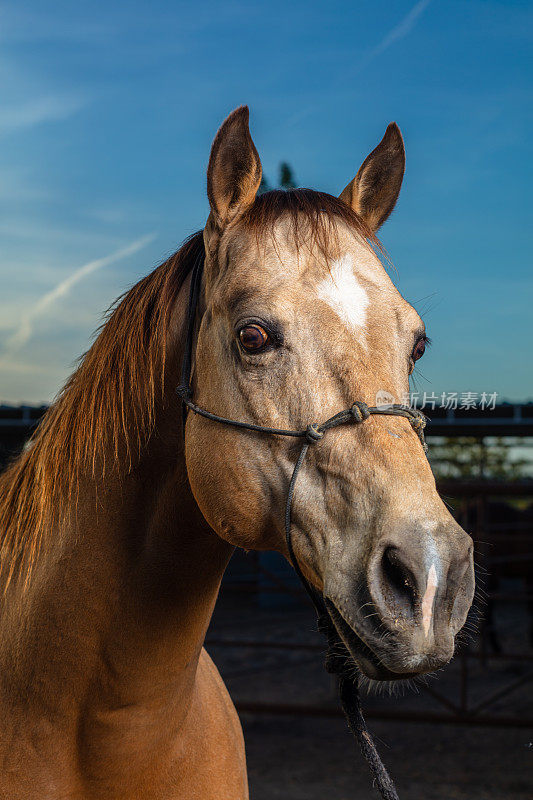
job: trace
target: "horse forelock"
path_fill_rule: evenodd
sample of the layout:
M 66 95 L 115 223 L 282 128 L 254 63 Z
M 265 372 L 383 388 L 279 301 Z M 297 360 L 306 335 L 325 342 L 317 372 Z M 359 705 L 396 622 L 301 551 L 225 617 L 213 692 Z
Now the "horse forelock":
M 370 230 L 362 218 L 349 206 L 343 200 L 326 193 L 304 188 L 285 190 L 272 190 L 259 195 L 241 218 L 241 224 L 256 234 L 258 240 L 266 234 L 276 240 L 276 225 L 281 218 L 288 218 L 292 235 L 292 243 L 297 253 L 302 246 L 309 248 L 316 248 L 328 265 L 332 251 L 338 243 L 336 223 L 343 222 L 364 242 L 386 256 L 382 246 L 375 234 Z

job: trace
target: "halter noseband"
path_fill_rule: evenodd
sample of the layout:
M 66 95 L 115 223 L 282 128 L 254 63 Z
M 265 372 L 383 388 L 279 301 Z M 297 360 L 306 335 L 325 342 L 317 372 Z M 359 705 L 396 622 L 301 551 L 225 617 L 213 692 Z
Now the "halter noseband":
M 339 412 L 322 423 L 311 422 L 304 430 L 296 430 L 267 427 L 219 416 L 202 408 L 193 402 L 191 383 L 193 339 L 197 306 L 200 294 L 204 259 L 201 254 L 197 259 L 192 270 L 187 315 L 187 333 L 181 373 L 181 382 L 176 391 L 183 404 L 183 433 L 185 437 L 185 423 L 188 410 L 214 422 L 261 433 L 302 439 L 303 443 L 289 483 L 285 508 L 285 535 L 287 547 L 293 567 L 312 601 L 317 613 L 319 630 L 327 636 L 329 647 L 326 663 L 327 670 L 340 675 L 340 687 L 341 701 L 350 726 L 358 740 L 364 755 L 371 768 L 382 796 L 386 800 L 398 800 L 395 788 L 383 765 L 368 731 L 361 711 L 356 683 L 346 674 L 345 659 L 338 655 L 339 643 L 337 634 L 322 596 L 309 583 L 302 572 L 294 552 L 291 534 L 293 497 L 298 476 L 309 447 L 318 444 L 328 430 L 347 424 L 363 424 L 371 415 L 406 417 L 419 439 L 426 454 L 427 450 L 424 435 L 426 418 L 420 411 L 401 404 L 392 404 L 385 407 L 369 406 L 361 401 L 355 401 L 350 408 Z

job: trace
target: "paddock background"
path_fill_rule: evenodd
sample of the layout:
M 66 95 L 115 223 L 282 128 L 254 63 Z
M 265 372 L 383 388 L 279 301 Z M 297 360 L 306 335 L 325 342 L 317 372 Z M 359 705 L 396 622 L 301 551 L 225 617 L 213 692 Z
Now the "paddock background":
M 434 344 L 412 374 L 411 390 L 432 393 L 498 393 L 498 413 L 436 408 L 429 428 L 433 459 L 445 437 L 471 435 L 488 443 L 482 473 L 440 485 L 443 496 L 478 542 L 479 576 L 492 598 L 467 649 L 416 694 L 364 698 L 370 726 L 404 800 L 521 800 L 533 798 L 533 724 L 531 624 L 532 522 L 533 389 L 531 364 L 533 277 L 531 266 L 531 132 L 533 0 L 277 0 L 188 2 L 184 0 L 0 0 L 0 468 L 24 443 L 45 407 L 61 388 L 113 300 L 174 252 L 185 237 L 204 225 L 209 209 L 205 188 L 208 153 L 217 128 L 232 109 L 249 104 L 251 130 L 269 186 L 305 186 L 338 195 L 394 119 L 399 125 L 406 144 L 406 172 L 398 205 L 378 234 L 392 260 L 391 279 L 423 318 Z M 210 649 L 239 706 L 245 730 L 253 800 L 371 800 L 370 778 L 340 716 L 311 611 L 288 567 L 275 557 L 236 554 L 228 571 L 209 635 Z M 519 475 L 495 476 L 500 437 L 530 463 Z M 468 460 L 468 445 L 458 444 L 446 457 Z
M 530 459 L 525 457 L 521 478 L 510 480 L 484 478 L 440 481 L 440 490 L 475 541 L 479 583 L 485 589 L 471 616 L 472 629 L 449 667 L 418 684 L 389 693 L 365 695 L 364 706 L 380 750 L 404 800 L 530 800 L 532 794 L 533 720 L 533 569 L 533 483 Z M 316 632 L 314 614 L 291 569 L 277 554 L 236 552 L 225 577 L 206 643 L 239 709 L 245 734 L 252 800 L 321 800 L 328 795 L 337 800 L 362 800 L 371 796 L 368 771 L 355 747 L 339 709 L 334 682 L 323 670 L 324 641 Z M 484 414 L 437 414 L 428 427 L 429 444 L 444 434 L 499 434 L 513 438 L 513 453 L 530 454 L 533 419 L 533 404 L 518 405 L 503 404 Z M 46 408 L 4 406 L 0 408 L 0 463 L 5 464 L 23 445 Z

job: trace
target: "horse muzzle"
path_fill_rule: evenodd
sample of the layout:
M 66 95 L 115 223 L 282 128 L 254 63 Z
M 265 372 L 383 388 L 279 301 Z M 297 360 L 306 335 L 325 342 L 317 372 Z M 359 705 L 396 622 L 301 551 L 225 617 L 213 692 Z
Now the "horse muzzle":
M 336 580 L 326 582 L 325 593 L 327 607 L 339 635 L 362 672 L 375 680 L 390 680 L 410 677 L 439 669 L 450 660 L 454 653 L 456 635 L 464 625 L 474 594 L 473 548 L 471 538 L 454 523 L 433 531 L 432 535 L 404 531 L 382 537 L 374 546 L 367 563 L 366 574 L 356 588 L 345 585 L 348 578 L 346 571 L 340 573 L 341 584 Z

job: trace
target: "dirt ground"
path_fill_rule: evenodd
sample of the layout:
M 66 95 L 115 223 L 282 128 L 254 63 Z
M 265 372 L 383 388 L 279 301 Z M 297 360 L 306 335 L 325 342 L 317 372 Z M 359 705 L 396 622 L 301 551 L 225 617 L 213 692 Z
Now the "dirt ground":
M 368 722 L 386 766 L 395 780 L 401 800 L 533 800 L 533 729 L 518 727 L 470 726 L 447 723 L 410 722 L 369 718 Z M 222 594 L 208 638 L 208 649 L 218 666 L 235 701 L 308 704 L 333 709 L 338 707 L 333 681 L 322 669 L 322 652 L 252 647 L 228 647 L 212 642 L 256 640 L 302 644 L 321 644 L 310 609 L 286 598 L 258 602 L 245 594 L 236 597 Z M 241 712 L 247 750 L 251 800 L 371 800 L 378 797 L 367 768 L 342 718 Z M 485 664 L 473 658 L 469 663 L 468 700 L 472 706 L 510 683 L 521 681 L 533 667 L 531 661 L 490 660 Z M 421 689 L 401 691 L 398 696 L 364 696 L 364 708 L 380 712 L 448 713 L 445 707 Z M 497 611 L 504 650 L 516 652 L 517 648 L 533 653 L 526 643 L 527 615 L 508 606 Z M 486 708 L 486 714 L 533 718 L 532 682 L 526 683 Z M 458 703 L 461 665 L 457 659 L 428 685 Z
M 527 730 L 501 730 L 444 725 L 381 721 L 369 723 L 389 772 L 393 776 L 401 800 L 530 800 L 533 796 L 533 751 Z M 372 788 L 368 770 L 352 741 L 343 720 L 294 717 L 274 717 L 243 715 L 242 719 L 246 742 L 251 800 L 370 800 L 379 796 Z

